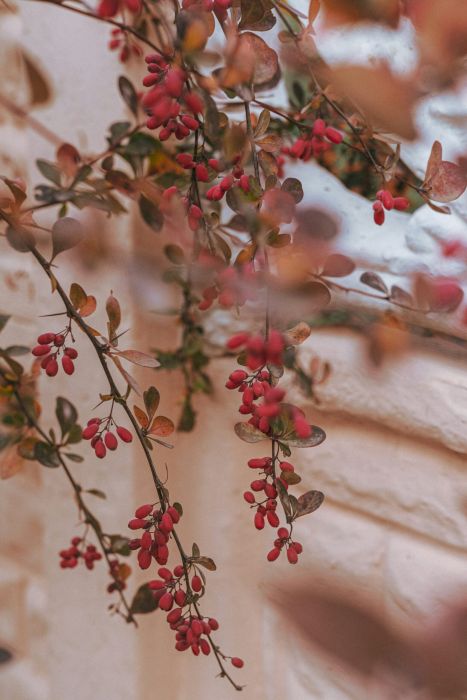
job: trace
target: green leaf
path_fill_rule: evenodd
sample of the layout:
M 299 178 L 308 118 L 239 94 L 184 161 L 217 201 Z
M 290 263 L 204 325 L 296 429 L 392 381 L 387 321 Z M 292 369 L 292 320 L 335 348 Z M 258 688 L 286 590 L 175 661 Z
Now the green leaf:
M 41 159 L 36 159 L 36 165 L 41 174 L 48 180 L 52 182 L 59 187 L 61 187 L 61 173 L 56 165 L 48 161 Z
M 144 584 L 139 587 L 132 601 L 130 608 L 131 614 L 146 614 L 152 612 L 158 608 L 152 591 L 147 584 Z
M 72 248 L 79 244 L 84 239 L 84 232 L 80 222 L 70 217 L 65 217 L 58 220 L 52 227 L 53 259 L 60 253 Z
M 191 400 L 188 398 L 184 401 L 181 415 L 177 426 L 177 430 L 181 432 L 189 432 L 194 429 L 196 418 L 196 414 L 193 408 Z
M 63 397 L 57 397 L 56 402 L 56 407 L 55 412 L 59 425 L 61 429 L 62 437 L 66 435 L 77 422 L 78 414 L 76 409 L 72 403 L 67 399 Z
M 138 202 L 141 215 L 146 224 L 156 232 L 160 231 L 164 222 L 164 218 L 162 213 L 157 205 L 142 195 Z
M 129 540 L 128 538 L 118 534 L 109 536 L 110 542 L 110 546 L 113 553 L 119 554 L 123 556 L 129 556 L 132 551 L 129 546 Z
M 125 156 L 137 156 L 144 157 L 152 155 L 160 150 L 160 144 L 154 137 L 149 134 L 143 132 L 139 132 L 132 135 L 129 140 L 127 145 L 125 146 L 124 153 Z
M 10 318 L 10 317 L 11 316 L 7 315 L 0 314 L 0 331 L 2 331 Z
M 160 400 L 160 393 L 154 386 L 150 386 L 148 390 L 143 392 L 143 398 L 145 406 L 149 419 L 149 423 L 151 423 L 152 419 L 156 413 Z
M 35 444 L 34 453 L 35 459 L 39 462 L 44 466 L 52 468 L 56 468 L 60 466 L 60 462 L 57 453 L 56 448 L 49 444 L 45 442 L 39 442 Z
M 94 496 L 100 498 L 104 500 L 107 498 L 106 494 L 102 490 L 93 488 L 91 489 L 87 489 L 85 492 Z
M 120 93 L 124 101 L 129 108 L 132 113 L 136 116 L 138 111 L 138 98 L 137 93 L 134 87 L 130 81 L 124 76 L 120 76 L 118 80 L 118 85 Z
M 81 463 L 85 460 L 84 459 L 81 455 L 74 453 L 65 453 L 65 457 L 76 463 Z
M 182 505 L 178 502 L 174 502 L 176 503 L 173 503 L 173 507 L 176 509 L 180 516 L 184 515 L 183 514 L 183 509 Z

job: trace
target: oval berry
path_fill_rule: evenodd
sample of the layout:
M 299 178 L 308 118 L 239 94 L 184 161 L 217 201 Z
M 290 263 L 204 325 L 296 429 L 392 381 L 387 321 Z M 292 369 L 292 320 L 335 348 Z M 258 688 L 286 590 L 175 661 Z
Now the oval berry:
M 120 427 L 117 427 L 117 433 L 121 440 L 126 443 L 131 443 L 133 439 L 132 433 L 128 430 L 126 428 L 122 427 L 118 426 Z

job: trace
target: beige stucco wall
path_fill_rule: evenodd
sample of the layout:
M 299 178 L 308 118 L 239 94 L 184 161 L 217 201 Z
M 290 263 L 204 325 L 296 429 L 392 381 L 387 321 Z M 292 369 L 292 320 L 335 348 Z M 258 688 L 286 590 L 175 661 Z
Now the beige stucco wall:
M 265 560 L 268 534 L 254 531 L 241 494 L 249 482 L 246 460 L 262 450 L 239 442 L 231 430 L 236 419 L 236 397 L 221 388 L 233 363 L 224 359 L 212 363 L 215 397 L 199 400 L 200 418 L 195 439 L 189 435 L 176 435 L 174 451 L 160 457 L 169 465 L 171 491 L 186 507 L 180 534 L 188 543 L 194 535 L 203 552 L 215 558 L 219 572 L 211 574 L 204 609 L 221 620 L 219 640 L 226 651 L 244 657 L 248 666 L 238 675 L 247 685 L 243 695 L 248 700 L 363 700 L 361 691 L 348 681 L 337 664 L 311 657 L 268 601 L 268 587 L 291 577 L 307 582 L 332 577 L 353 589 L 372 592 L 388 616 L 411 622 L 433 613 L 447 598 L 464 590 L 467 582 L 466 470 L 466 376 L 463 362 L 419 349 L 397 359 L 380 370 L 370 369 L 363 359 L 362 338 L 351 332 L 315 331 L 300 352 L 305 365 L 314 351 L 334 367 L 329 382 L 320 389 L 321 408 L 300 401 L 312 420 L 325 428 L 329 439 L 320 447 L 293 455 L 307 485 L 326 492 L 325 506 L 296 526 L 306 552 L 294 570 L 282 560 L 271 566 Z M 172 651 L 172 635 L 157 614 L 141 620 L 138 632 L 106 614 L 105 570 L 60 572 L 57 552 L 73 534 L 77 516 L 67 482 L 59 472 L 28 466 L 20 475 L 0 485 L 0 598 L 2 606 L 0 642 L 14 649 L 16 660 L 0 671 L 0 696 L 10 700 L 83 700 L 224 699 L 235 695 L 228 685 L 217 679 L 215 662 Z M 114 86 L 120 67 L 106 49 L 107 29 L 57 9 L 23 2 L 12 42 L 20 38 L 53 73 L 57 102 L 37 115 L 63 137 L 92 150 L 102 147 L 102 126 L 122 113 Z M 94 504 L 109 531 L 124 530 L 131 511 L 151 493 L 151 482 L 137 451 L 119 449 L 111 463 L 88 459 L 74 470 L 86 486 L 106 489 L 110 499 Z M 44 323 L 33 314 L 48 313 L 51 303 L 47 284 L 28 258 L 12 253 L 0 242 L 0 311 L 14 314 L 5 337 L 29 345 Z M 55 394 L 70 393 L 85 415 L 95 403 L 96 387 L 104 388 L 91 352 L 80 342 L 80 370 L 73 377 L 40 384 L 44 407 Z M 0 123 L 0 151 L 12 147 L 19 162 L 52 155 L 52 147 L 17 124 Z M 141 349 L 149 349 L 164 332 L 154 315 L 139 315 L 130 305 L 124 312 Z M 103 301 L 111 287 L 123 298 L 127 281 L 109 271 L 97 278 L 80 271 L 80 281 Z M 163 413 L 174 416 L 178 410 L 179 385 L 173 377 L 159 377 Z M 131 242 L 126 223 L 113 230 L 123 248 Z M 5 61 L 6 31 L 0 15 L 0 47 Z M 73 270 L 63 267 L 59 274 L 67 283 L 73 280 Z M 153 374 L 141 372 L 141 383 L 153 381 Z

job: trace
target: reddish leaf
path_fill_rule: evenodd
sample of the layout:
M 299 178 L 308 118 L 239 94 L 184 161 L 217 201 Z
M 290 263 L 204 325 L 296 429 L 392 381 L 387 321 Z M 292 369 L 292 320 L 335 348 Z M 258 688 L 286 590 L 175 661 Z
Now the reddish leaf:
M 326 260 L 321 274 L 324 276 L 333 277 L 343 277 L 352 273 L 355 269 L 355 263 L 348 257 L 344 255 L 335 253 L 328 256 Z
M 173 433 L 175 427 L 172 421 L 168 418 L 164 416 L 157 416 L 154 420 L 148 432 L 152 435 L 156 435 L 160 437 L 165 437 Z

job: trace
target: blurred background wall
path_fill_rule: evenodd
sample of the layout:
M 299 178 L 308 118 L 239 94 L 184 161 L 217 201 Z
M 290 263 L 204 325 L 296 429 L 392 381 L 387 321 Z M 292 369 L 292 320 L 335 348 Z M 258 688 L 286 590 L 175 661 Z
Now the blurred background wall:
M 467 373 L 463 356 L 421 346 L 390 361 L 379 370 L 368 366 L 363 338 L 357 331 L 315 330 L 300 352 L 305 367 L 315 353 L 332 364 L 331 379 L 318 390 L 319 408 L 296 394 L 311 421 L 325 428 L 329 439 L 320 447 L 293 455 L 307 486 L 325 491 L 326 502 L 316 514 L 297 523 L 297 536 L 305 551 L 298 566 L 266 563 L 267 535 L 254 531 L 241 495 L 250 481 L 245 461 L 262 450 L 239 442 L 231 430 L 236 419 L 237 399 L 222 388 L 233 361 L 222 359 L 212 363 L 215 397 L 201 400 L 197 435 L 176 435 L 174 451 L 159 456 L 169 466 L 171 491 L 185 506 L 181 535 L 188 542 L 193 532 L 203 552 L 215 558 L 219 571 L 210 575 L 204 610 L 221 620 L 219 640 L 225 650 L 245 658 L 246 668 L 238 675 L 247 686 L 242 697 L 252 700 L 304 699 L 362 700 L 362 693 L 333 661 L 309 655 L 284 617 L 279 615 L 269 601 L 269 592 L 293 579 L 316 582 L 330 577 L 357 594 L 370 593 L 391 620 L 414 623 L 432 614 L 449 598 L 464 591 L 467 583 L 467 482 L 465 477 L 467 444 Z M 100 700 L 111 696 L 115 700 L 231 698 L 235 691 L 216 677 L 215 662 L 173 652 L 171 634 L 157 614 L 142 618 L 138 632 L 106 614 L 106 572 L 103 566 L 93 571 L 59 571 L 57 554 L 75 533 L 76 512 L 67 483 L 60 473 L 27 465 L 16 477 L 1 483 L 0 543 L 0 644 L 13 651 L 13 660 L 0 668 L 0 694 L 6 700 Z M 0 14 L 0 66 L 3 86 L 15 100 L 22 96 L 15 53 L 19 43 L 40 60 L 53 81 L 55 101 L 36 113 L 59 136 L 89 153 L 104 148 L 104 126 L 124 115 L 115 80 L 123 69 L 106 47 L 109 32 L 104 26 L 55 8 L 22 1 L 18 15 Z M 109 462 L 87 459 L 74 470 L 79 481 L 108 492 L 108 499 L 95 505 L 109 531 L 124 531 L 135 506 L 148 500 L 151 485 L 137 450 L 121 450 Z M 29 346 L 44 324 L 37 314 L 50 312 L 52 304 L 46 281 L 30 260 L 0 245 L 0 312 L 14 315 L 4 337 Z M 411 218 L 402 214 L 385 233 L 391 254 L 380 260 L 401 281 L 410 259 L 431 261 L 430 241 L 440 233 L 427 212 L 420 210 Z M 0 158 L 3 170 L 35 181 L 39 175 L 31 165 L 36 157 L 53 158 L 53 147 L 0 109 Z M 104 388 L 90 351 L 80 342 L 80 371 L 73 376 L 39 383 L 46 417 L 57 393 L 69 394 L 85 414 L 96 404 L 96 387 Z M 339 200 L 348 245 L 357 247 L 367 234 L 356 219 L 364 204 L 354 194 L 344 200 L 339 184 L 308 163 L 299 175 L 318 199 L 324 182 L 325 198 Z M 172 340 L 165 324 L 129 303 L 123 312 L 136 344 L 144 350 Z M 104 301 L 111 287 L 120 299 L 127 293 L 127 280 L 110 268 L 100 273 L 61 267 L 61 279 L 70 282 L 76 273 L 84 287 Z M 135 244 L 152 250 L 154 233 L 134 230 L 127 220 L 109 227 L 123 254 Z M 164 414 L 175 416 L 179 408 L 180 386 L 176 377 L 157 376 Z M 229 331 L 231 319 L 217 316 L 211 322 L 211 340 L 221 345 Z M 465 197 L 454 214 L 465 224 Z M 426 148 L 412 154 L 422 168 Z M 155 380 L 149 371 L 141 376 L 142 383 Z

